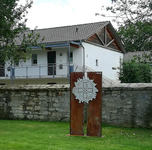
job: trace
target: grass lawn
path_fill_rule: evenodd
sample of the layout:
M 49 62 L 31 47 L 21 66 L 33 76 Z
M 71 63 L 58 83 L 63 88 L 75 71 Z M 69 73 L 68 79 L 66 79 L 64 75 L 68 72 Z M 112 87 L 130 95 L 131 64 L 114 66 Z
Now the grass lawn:
M 103 138 L 93 137 L 89 137 L 67 136 L 69 133 L 69 123 L 57 122 L 49 122 L 27 121 L 22 121 L 4 120 L 0 120 L 0 150 L 152 150 L 152 130 L 148 129 L 139 129 L 123 128 L 108 126 L 103 126 Z

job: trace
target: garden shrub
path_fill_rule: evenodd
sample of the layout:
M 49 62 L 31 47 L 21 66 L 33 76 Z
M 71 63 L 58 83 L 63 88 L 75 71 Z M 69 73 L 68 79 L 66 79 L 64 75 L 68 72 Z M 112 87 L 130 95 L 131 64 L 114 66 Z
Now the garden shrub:
M 151 82 L 152 77 L 151 77 L 152 75 L 151 70 L 151 66 L 147 63 L 137 62 L 133 60 L 132 60 L 128 62 L 123 62 L 122 67 L 120 69 L 120 74 L 119 78 L 122 83 L 147 83 Z

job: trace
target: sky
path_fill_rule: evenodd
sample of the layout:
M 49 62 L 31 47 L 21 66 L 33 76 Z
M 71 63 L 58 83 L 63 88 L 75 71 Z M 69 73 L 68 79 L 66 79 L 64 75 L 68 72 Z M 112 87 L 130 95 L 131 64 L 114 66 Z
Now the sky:
M 78 24 L 95 22 L 102 21 L 108 21 L 112 19 L 110 18 L 105 18 L 101 16 L 95 16 L 95 13 L 100 13 L 101 11 L 101 7 L 102 5 L 106 6 L 110 6 L 111 4 L 111 0 L 33 0 L 33 4 L 31 8 L 29 10 L 27 16 L 26 16 L 28 20 L 27 22 L 27 26 L 31 28 L 29 29 L 39 28 L 37 29 L 55 27 L 62 26 Z M 21 3 L 25 3 L 26 0 L 20 0 Z

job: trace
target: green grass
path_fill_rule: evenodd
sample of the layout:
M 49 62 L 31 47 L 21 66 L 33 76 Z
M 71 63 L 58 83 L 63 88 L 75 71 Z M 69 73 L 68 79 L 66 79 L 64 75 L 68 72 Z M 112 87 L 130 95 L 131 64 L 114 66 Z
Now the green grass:
M 103 138 L 95 137 L 91 137 L 83 136 L 85 137 L 75 136 L 68 136 L 69 132 L 69 123 L 57 122 L 49 122 L 27 121 L 22 121 L 4 120 L 0 120 L 0 150 L 152 150 L 152 130 L 148 129 L 140 129 L 122 128 L 110 126 L 103 126 L 102 130 L 103 132 Z

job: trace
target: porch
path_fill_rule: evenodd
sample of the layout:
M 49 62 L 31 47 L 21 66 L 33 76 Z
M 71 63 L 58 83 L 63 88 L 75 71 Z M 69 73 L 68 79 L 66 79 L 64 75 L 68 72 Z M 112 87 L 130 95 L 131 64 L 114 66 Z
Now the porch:
M 68 43 L 48 44 L 46 44 L 44 49 L 43 49 L 39 47 L 32 47 L 32 57 L 26 60 L 27 61 L 21 60 L 16 64 L 10 65 L 9 61 L 2 64 L 0 63 L 1 64 L 0 69 L 0 80 L 4 80 L 15 79 L 13 80 L 20 79 L 31 79 L 52 78 L 50 79 L 59 78 L 68 78 L 71 71 L 72 72 L 78 70 L 78 66 L 82 66 L 82 51 L 80 47 L 79 48 L 80 43 L 74 43 L 72 42 Z

